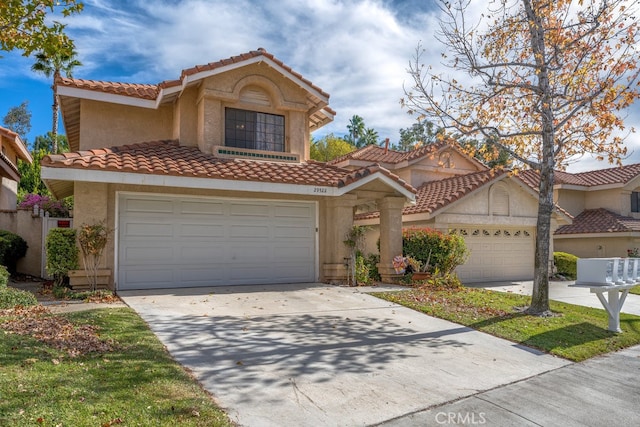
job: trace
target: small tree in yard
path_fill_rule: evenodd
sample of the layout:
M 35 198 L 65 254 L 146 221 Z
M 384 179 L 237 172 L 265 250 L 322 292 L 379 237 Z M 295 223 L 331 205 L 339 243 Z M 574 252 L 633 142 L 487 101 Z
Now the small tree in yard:
M 405 90 L 404 107 L 451 132 L 487 138 L 500 150 L 505 150 L 520 164 L 539 172 L 539 196 L 533 290 L 529 314 L 543 314 L 549 310 L 548 277 L 549 271 L 551 216 L 554 208 L 553 197 L 554 169 L 561 169 L 578 155 L 588 153 L 617 164 L 626 153 L 620 133 L 625 128 L 620 114 L 638 98 L 638 45 L 639 24 L 635 16 L 639 3 L 628 0 L 519 0 L 491 2 L 477 24 L 470 24 L 467 8 L 469 0 L 441 1 L 442 16 L 438 38 L 449 50 L 443 57 L 451 59 L 446 65 L 463 76 L 443 76 L 422 63 L 422 47 L 418 47 L 408 70 L 412 80 L 411 87 Z
M 83 224 L 80 229 L 78 236 L 78 240 L 82 254 L 85 271 L 92 291 L 97 290 L 97 279 L 99 266 L 102 255 L 108 241 L 108 237 L 109 231 L 103 223 L 99 223 L 91 225 Z

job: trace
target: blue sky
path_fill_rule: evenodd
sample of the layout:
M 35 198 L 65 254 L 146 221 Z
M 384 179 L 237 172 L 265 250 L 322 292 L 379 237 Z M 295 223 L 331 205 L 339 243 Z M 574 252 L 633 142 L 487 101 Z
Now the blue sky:
M 409 126 L 416 120 L 400 107 L 399 101 L 403 94 L 403 84 L 410 80 L 406 70 L 418 42 L 422 41 L 429 57 L 437 64 L 443 48 L 434 38 L 438 11 L 431 0 L 233 0 L 186 0 L 130 1 L 85 0 L 85 11 L 67 20 L 69 36 L 75 40 L 79 59 L 84 65 L 76 69 L 74 77 L 89 79 L 138 83 L 153 83 L 178 78 L 182 69 L 232 56 L 262 47 L 330 94 L 330 106 L 338 113 L 334 122 L 315 133 L 316 138 L 332 131 L 338 135 L 346 134 L 348 121 L 355 114 L 362 116 L 367 126 L 376 129 L 382 139 L 388 137 L 393 143 L 399 139 L 399 129 Z M 32 131 L 27 138 L 29 142 L 50 130 L 52 97 L 49 80 L 30 71 L 33 60 L 16 53 L 0 53 L 0 119 L 12 107 L 28 99 L 32 117 Z M 640 162 L 640 134 L 629 136 L 627 144 L 634 153 L 625 163 Z M 573 171 L 609 167 L 604 163 L 597 164 L 586 158 L 570 167 Z M 640 105 L 630 112 L 627 123 L 640 129 Z

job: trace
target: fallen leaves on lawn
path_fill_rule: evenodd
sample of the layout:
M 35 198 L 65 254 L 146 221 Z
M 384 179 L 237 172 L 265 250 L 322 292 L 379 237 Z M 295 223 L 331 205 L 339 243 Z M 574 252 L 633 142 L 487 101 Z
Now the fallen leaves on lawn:
M 0 328 L 10 332 L 25 336 L 31 336 L 38 340 L 59 350 L 64 351 L 72 358 L 91 353 L 104 353 L 113 351 L 113 346 L 111 342 L 99 339 L 98 328 L 90 325 L 75 325 L 64 317 L 51 314 L 46 307 L 39 305 L 31 307 L 17 307 L 13 309 L 0 311 L 0 318 L 6 318 L 0 324 Z

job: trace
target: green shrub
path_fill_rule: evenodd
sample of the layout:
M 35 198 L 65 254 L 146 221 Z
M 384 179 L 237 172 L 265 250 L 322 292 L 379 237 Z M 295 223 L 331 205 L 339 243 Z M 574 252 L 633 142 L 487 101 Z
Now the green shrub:
M 13 308 L 18 305 L 25 306 L 30 306 L 38 304 L 36 297 L 33 293 L 9 287 L 0 288 L 0 309 L 9 309 Z
M 9 272 L 12 274 L 16 272 L 16 265 L 19 259 L 25 256 L 28 246 L 25 240 L 21 237 L 15 234 L 5 230 L 0 230 L 0 264 L 6 266 Z
M 451 273 L 458 265 L 462 264 L 466 261 L 468 254 L 465 242 L 462 236 L 455 234 L 445 234 L 439 231 L 428 228 L 409 228 L 403 230 L 403 250 L 404 256 L 413 258 L 421 263 L 419 265 L 427 266 L 426 271 L 433 273 L 437 269 L 445 275 Z
M 557 273 L 571 279 L 577 279 L 577 263 L 578 257 L 574 255 L 568 253 L 562 252 L 554 252 L 553 255 L 554 259 L 554 263 L 557 269 Z
M 6 267 L 2 265 L 0 265 L 0 290 L 8 288 L 7 287 L 10 275 Z
M 380 281 L 381 277 L 379 273 L 377 265 L 380 261 L 380 254 L 371 253 L 365 258 L 365 262 L 368 268 L 369 277 L 371 281 Z
M 46 252 L 47 254 L 46 267 L 48 274 L 54 277 L 55 286 L 61 286 L 68 276 L 68 272 L 78 268 L 78 263 L 79 251 L 76 242 L 76 230 L 68 228 L 54 228 L 50 230 L 46 240 Z
M 357 285 L 366 285 L 370 284 L 371 280 L 369 274 L 369 267 L 366 262 L 366 260 L 362 254 L 358 252 L 356 255 L 355 270 L 355 280 Z

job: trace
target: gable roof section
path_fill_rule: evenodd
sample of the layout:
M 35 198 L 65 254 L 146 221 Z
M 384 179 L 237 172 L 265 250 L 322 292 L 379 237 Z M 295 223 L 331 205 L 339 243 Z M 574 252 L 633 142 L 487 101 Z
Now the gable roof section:
M 477 160 L 463 152 L 458 144 L 449 140 L 442 140 L 432 144 L 425 145 L 417 149 L 405 152 L 389 149 L 375 145 L 369 145 L 352 152 L 339 157 L 329 162 L 330 164 L 337 165 L 346 161 L 353 160 L 375 163 L 379 163 L 391 165 L 396 165 L 403 162 L 410 162 L 424 158 L 433 155 L 443 148 L 451 148 L 468 157 L 472 162 L 476 163 L 487 171 L 489 168 Z
M 470 194 L 481 187 L 491 182 L 501 179 L 507 175 L 506 172 L 488 170 L 469 174 L 456 176 L 436 181 L 427 182 L 419 187 L 416 194 L 416 205 L 404 207 L 403 215 L 407 215 L 421 213 L 433 213 L 453 203 Z M 357 219 L 379 218 L 379 212 L 372 212 L 357 215 Z
M 640 164 L 633 164 L 624 166 L 584 172 L 574 174 L 562 171 L 554 171 L 555 180 L 555 185 L 569 185 L 586 187 L 588 188 L 607 185 L 625 185 L 640 175 Z M 537 190 L 539 185 L 539 172 L 532 170 L 526 170 L 521 172 L 517 175 L 528 185 Z
M 5 144 L 9 145 L 16 154 L 18 158 L 30 163 L 33 161 L 31 156 L 18 134 L 4 127 L 0 127 L 0 145 Z M 21 178 L 17 165 L 15 162 L 2 152 L 0 152 L 0 176 L 19 182 Z
M 269 191 L 267 187 L 262 189 L 261 184 L 287 185 L 288 191 L 292 192 L 290 185 L 332 188 L 336 191 L 323 191 L 315 195 L 338 195 L 351 190 L 355 184 L 378 178 L 387 182 L 397 191 L 412 199 L 416 190 L 397 176 L 378 165 L 371 166 L 352 171 L 313 161 L 302 163 L 267 162 L 251 160 L 217 157 L 212 154 L 203 153 L 196 147 L 181 146 L 177 141 L 154 141 L 108 148 L 44 156 L 42 163 L 42 176 L 53 189 L 58 186 L 57 192 L 67 194 L 71 189 L 62 189 L 61 182 L 104 180 L 99 182 L 116 182 L 127 183 L 124 175 L 128 174 L 132 182 L 154 184 L 153 177 L 158 177 L 157 185 L 169 185 L 164 177 L 190 178 L 226 181 L 230 189 L 241 189 L 236 182 L 255 183 L 259 185 L 253 191 Z M 200 181 L 197 188 L 218 188 Z M 187 182 L 177 180 L 172 186 L 188 186 Z M 118 175 L 95 175 L 97 173 L 118 174 Z M 299 194 L 308 194 L 301 189 Z
M 588 234 L 597 233 L 634 232 L 640 231 L 640 220 L 630 217 L 619 215 L 603 208 L 595 209 L 585 210 L 574 218 L 572 224 L 561 226 L 555 231 L 554 235 Z
M 63 119 L 71 147 L 76 147 L 75 141 L 79 138 L 79 103 L 77 99 L 89 99 L 155 109 L 162 103 L 171 102 L 188 86 L 208 77 L 248 65 L 262 62 L 272 67 L 307 92 L 307 99 L 314 110 L 309 119 L 310 131 L 315 130 L 332 121 L 336 114 L 328 105 L 330 95 L 262 48 L 259 49 L 218 61 L 182 70 L 179 79 L 171 80 L 166 80 L 157 84 L 138 84 L 100 81 L 61 77 L 56 82 L 56 92 L 61 98 L 61 104 L 65 112 Z

